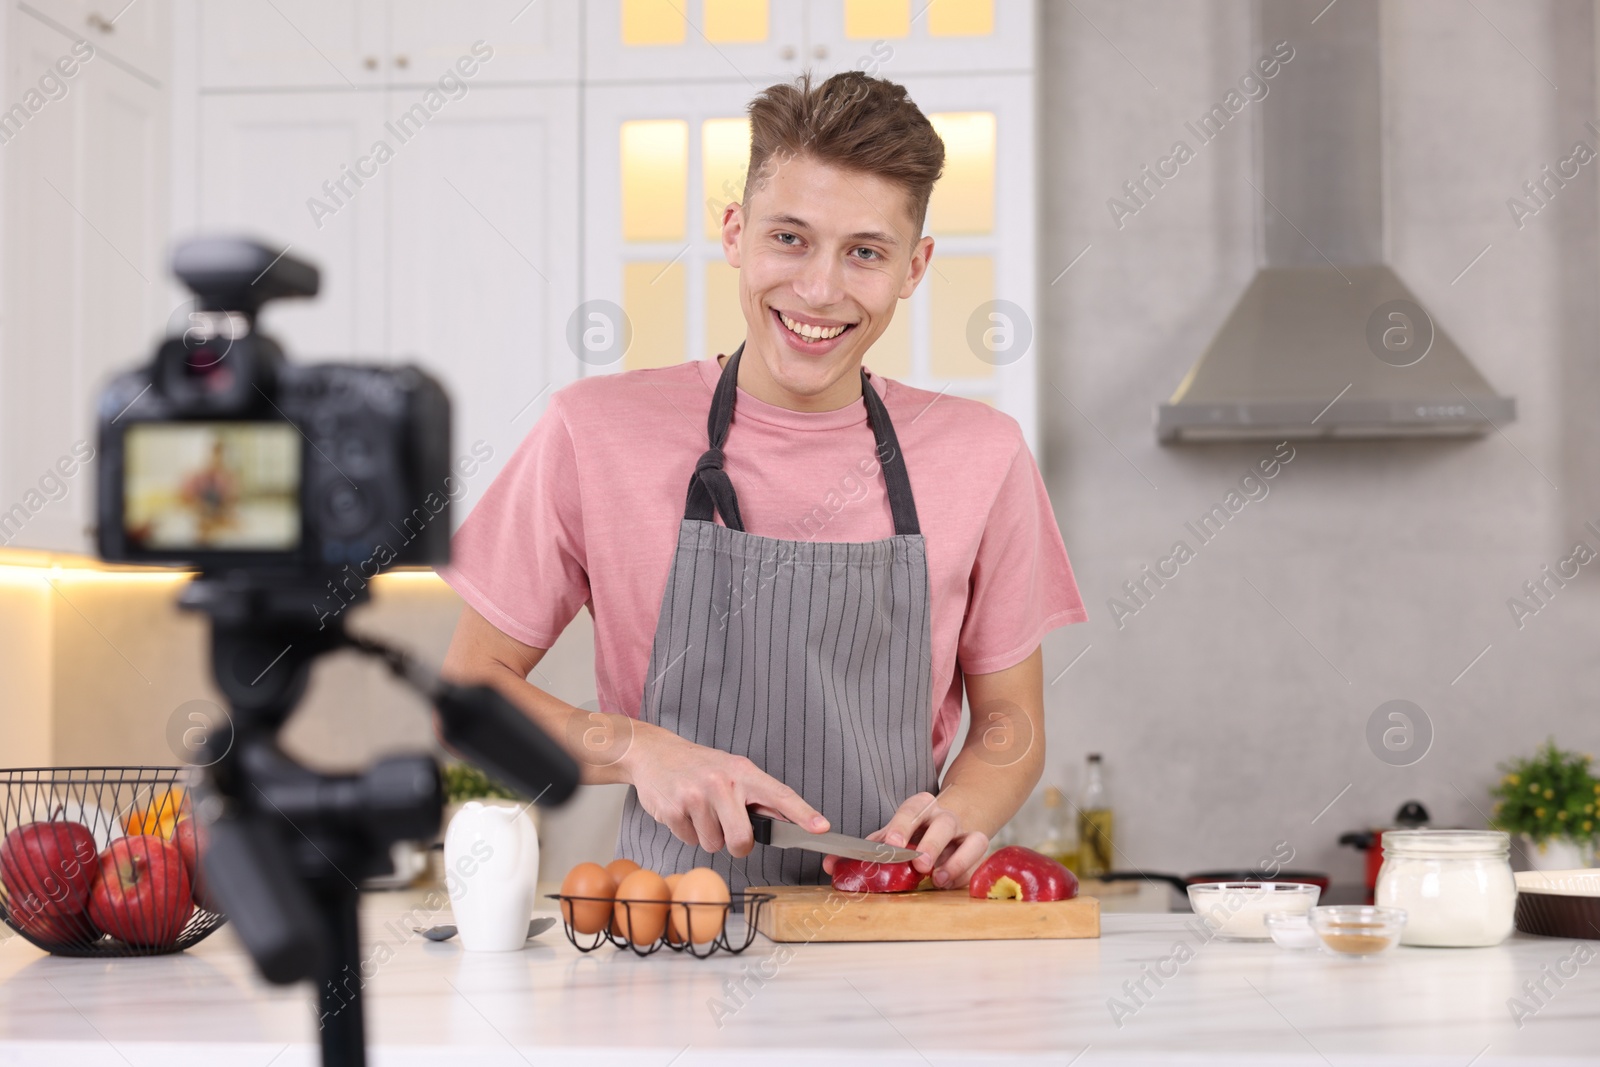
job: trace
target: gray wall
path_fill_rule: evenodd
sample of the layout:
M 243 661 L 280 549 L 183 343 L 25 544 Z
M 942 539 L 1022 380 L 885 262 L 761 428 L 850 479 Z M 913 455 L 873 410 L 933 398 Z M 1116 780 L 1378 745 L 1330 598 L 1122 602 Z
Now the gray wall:
M 1271 44 L 1255 41 L 1246 0 L 1046 3 L 1043 7 L 1042 279 L 1047 283 L 1088 244 L 1092 250 L 1041 297 L 1047 479 L 1092 619 L 1048 639 L 1046 680 L 1093 646 L 1048 692 L 1051 773 L 1070 778 L 1086 750 L 1106 753 L 1126 863 L 1169 871 L 1254 864 L 1287 839 L 1302 863 L 1357 881 L 1361 859 L 1334 844 L 1340 831 L 1385 822 L 1405 798 L 1422 799 L 1440 825 L 1482 825 L 1497 763 L 1553 735 L 1566 746 L 1594 750 L 1600 730 L 1593 709 L 1600 561 L 1584 571 L 1519 631 L 1505 602 L 1582 538 L 1600 548 L 1581 523 L 1600 518 L 1595 457 L 1596 166 L 1591 164 L 1519 231 L 1505 202 L 1580 139 L 1595 147 L 1593 12 L 1582 0 L 1412 0 L 1386 4 L 1384 26 L 1389 261 L 1496 388 L 1517 398 L 1520 419 L 1501 434 L 1464 442 L 1299 443 L 1294 461 L 1121 630 L 1106 604 L 1124 582 L 1161 556 L 1271 445 L 1233 444 L 1161 448 L 1154 443 L 1151 408 L 1173 391 L 1244 289 L 1257 260 L 1253 124 L 1237 119 L 1119 230 L 1105 202 L 1186 133 L 1182 124 L 1209 109 Z M 1364 727 L 1375 708 L 1394 697 L 1417 702 L 1434 725 L 1432 750 L 1410 767 L 1387 766 L 1368 749 Z M 1326 0 L 1304 4 L 1307 36 Z

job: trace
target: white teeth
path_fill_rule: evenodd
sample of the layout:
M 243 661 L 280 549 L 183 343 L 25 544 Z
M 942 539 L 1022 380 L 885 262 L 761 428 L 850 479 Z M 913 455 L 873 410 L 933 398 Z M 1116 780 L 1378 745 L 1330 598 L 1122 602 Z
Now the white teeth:
M 824 340 L 833 338 L 843 332 L 848 327 L 844 325 L 829 327 L 821 327 L 797 322 L 780 312 L 780 318 L 788 329 L 800 336 L 809 340 Z

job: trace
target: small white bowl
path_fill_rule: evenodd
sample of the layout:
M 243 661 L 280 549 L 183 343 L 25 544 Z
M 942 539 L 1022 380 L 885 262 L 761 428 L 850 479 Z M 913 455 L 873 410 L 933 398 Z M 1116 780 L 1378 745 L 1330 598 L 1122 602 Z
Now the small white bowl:
M 1319 944 L 1318 937 L 1310 925 L 1309 916 L 1306 912 L 1293 912 L 1284 910 L 1268 911 L 1263 917 L 1265 926 L 1274 942 L 1281 947 L 1294 950 L 1315 949 Z
M 1320 895 L 1320 887 L 1309 883 L 1247 881 L 1192 884 L 1187 889 L 1192 910 L 1213 930 L 1216 937 L 1225 940 L 1264 941 L 1271 937 L 1264 921 L 1265 914 L 1270 911 L 1306 912 L 1315 906 Z

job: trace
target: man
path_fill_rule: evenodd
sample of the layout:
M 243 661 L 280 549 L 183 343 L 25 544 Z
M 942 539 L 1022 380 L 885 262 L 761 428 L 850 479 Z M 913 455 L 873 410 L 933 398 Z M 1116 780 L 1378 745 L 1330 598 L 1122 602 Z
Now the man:
M 610 739 L 578 743 L 587 781 L 629 783 L 618 852 L 661 872 L 713 865 L 733 886 L 820 882 L 834 859 L 754 844 L 746 807 L 760 806 L 815 832 L 830 829 L 920 850 L 915 867 L 943 888 L 962 885 L 1038 780 L 1044 760 L 1041 636 L 1086 617 L 1043 484 L 1014 420 L 978 402 L 917 390 L 865 371 L 862 360 L 928 271 L 934 240 L 921 234 L 930 194 L 943 166 L 943 143 L 901 86 L 855 72 L 769 88 L 750 104 L 752 146 L 744 199 L 723 212 L 724 255 L 737 269 L 747 337 L 728 357 L 586 379 L 563 389 L 458 532 L 446 578 L 467 603 L 445 663 L 454 678 L 492 683 L 556 736 Z M 582 605 L 594 616 L 599 723 L 525 680 Z M 964 688 L 976 724 L 942 780 L 938 777 L 959 727 Z

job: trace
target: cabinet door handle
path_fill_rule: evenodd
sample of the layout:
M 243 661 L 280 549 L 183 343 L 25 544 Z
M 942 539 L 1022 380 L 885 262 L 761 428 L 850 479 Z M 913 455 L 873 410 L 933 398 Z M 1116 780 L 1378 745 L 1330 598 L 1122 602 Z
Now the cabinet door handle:
M 814 59 L 823 60 L 828 57 L 828 49 L 826 45 L 819 44 L 814 47 L 813 52 Z
M 781 60 L 786 61 L 791 61 L 796 58 L 797 52 L 796 48 L 792 45 L 784 45 L 780 50 L 779 55 Z
M 407 55 L 397 55 L 394 59 L 395 66 L 402 69 L 407 68 L 409 63 Z
M 103 34 L 110 34 L 114 32 L 115 27 L 113 22 L 108 20 L 103 16 L 97 12 L 91 12 L 87 18 L 87 23 L 89 27 Z
M 363 59 L 363 66 L 368 70 L 374 70 L 378 68 L 379 62 L 377 57 L 368 55 Z

